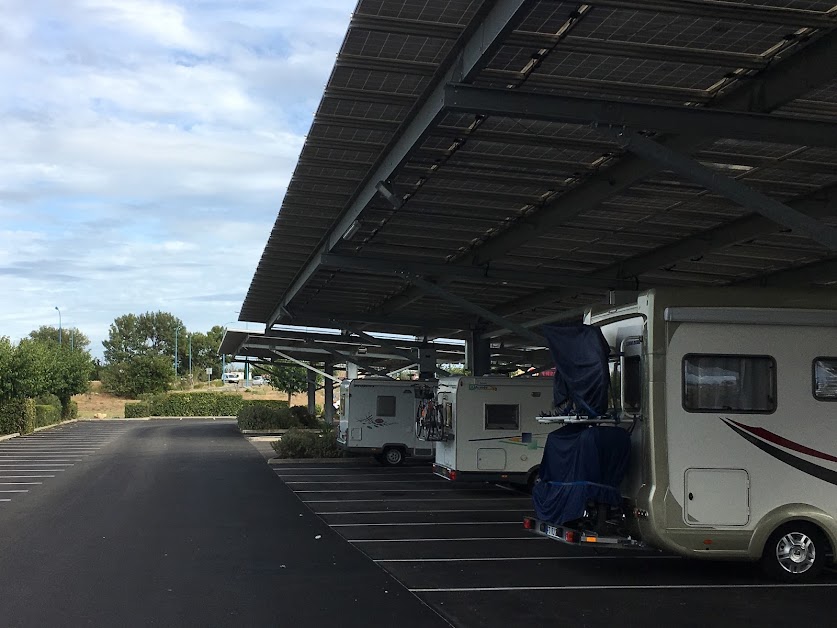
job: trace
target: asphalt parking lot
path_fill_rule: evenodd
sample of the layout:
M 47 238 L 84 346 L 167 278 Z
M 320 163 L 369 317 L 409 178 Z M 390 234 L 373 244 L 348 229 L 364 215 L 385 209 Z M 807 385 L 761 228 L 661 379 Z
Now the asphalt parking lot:
M 28 435 L 0 441 L 0 506 L 21 499 L 70 468 L 85 461 L 124 432 L 129 426 L 124 423 L 113 423 L 77 422 L 62 425 Z
M 455 626 L 503 627 L 546 624 L 578 627 L 647 626 L 650 621 L 666 626 L 773 626 L 793 624 L 833 625 L 837 576 L 833 569 L 813 585 L 782 585 L 765 578 L 754 564 L 691 561 L 652 552 L 623 553 L 570 547 L 523 531 L 521 519 L 531 512 L 529 496 L 500 486 L 487 484 L 455 484 L 433 476 L 427 464 L 387 469 L 363 458 L 351 463 L 276 464 L 274 471 L 307 507 L 328 525 Z

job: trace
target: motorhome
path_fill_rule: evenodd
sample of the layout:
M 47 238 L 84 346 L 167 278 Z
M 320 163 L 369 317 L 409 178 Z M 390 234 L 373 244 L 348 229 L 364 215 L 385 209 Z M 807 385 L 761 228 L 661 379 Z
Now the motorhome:
M 491 376 L 483 377 L 460 376 L 440 378 L 435 402 L 442 425 L 437 435 L 434 473 L 449 480 L 460 481 L 499 481 L 526 485 L 534 481 L 540 463 L 546 436 L 553 428 L 538 424 L 535 416 L 550 409 L 552 401 L 552 378 Z
M 625 306 L 588 310 L 584 323 L 599 328 L 610 349 L 610 366 L 615 402 L 601 416 L 567 415 L 540 419 L 546 424 L 565 425 L 556 432 L 554 453 L 548 444 L 541 479 L 533 495 L 537 517 L 524 521 L 529 530 L 567 542 L 627 547 L 648 546 L 695 558 L 760 560 L 768 573 L 785 581 L 808 581 L 833 559 L 837 543 L 837 300 L 832 294 L 734 290 L 660 290 L 651 290 Z M 578 512 L 571 512 L 572 492 L 596 483 L 569 469 L 561 459 L 575 433 L 584 434 L 585 425 L 627 430 L 629 455 L 622 478 L 612 480 L 623 501 L 601 509 L 592 499 L 582 503 Z
M 423 396 L 432 395 L 435 388 L 435 381 L 402 381 L 379 377 L 370 377 L 342 381 L 340 388 L 340 421 L 337 442 L 347 453 L 373 456 L 381 463 L 390 466 L 399 465 L 408 457 L 432 459 L 434 448 L 433 444 L 419 440 L 415 433 L 415 420 L 418 400 Z

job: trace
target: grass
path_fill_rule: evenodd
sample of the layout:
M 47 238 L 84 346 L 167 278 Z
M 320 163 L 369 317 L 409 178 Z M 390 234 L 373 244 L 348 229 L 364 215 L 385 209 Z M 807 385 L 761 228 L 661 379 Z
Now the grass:
M 109 418 L 120 417 L 124 416 L 124 406 L 126 402 L 131 400 L 113 396 L 103 391 L 99 381 L 92 381 L 90 392 L 74 396 L 73 398 L 79 405 L 79 418 L 94 418 L 97 414 Z M 202 382 L 203 386 L 196 387 L 196 391 L 204 390 L 230 392 L 239 392 L 247 398 L 287 400 L 287 394 L 278 391 L 267 385 L 254 387 L 247 389 L 242 386 L 229 385 L 208 388 Z M 293 396 L 291 405 L 300 405 L 307 406 L 307 394 L 299 394 Z M 320 390 L 316 395 L 316 403 L 322 407 L 324 403 L 324 391 Z

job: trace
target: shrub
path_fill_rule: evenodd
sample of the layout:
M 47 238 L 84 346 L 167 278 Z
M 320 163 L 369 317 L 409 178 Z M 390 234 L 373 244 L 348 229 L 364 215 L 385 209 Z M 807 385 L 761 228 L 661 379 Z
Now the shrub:
M 151 402 L 151 416 L 236 416 L 244 402 L 243 397 L 239 394 L 211 392 L 196 392 L 192 393 L 171 393 L 154 396 Z
M 78 404 L 75 400 L 71 400 L 62 410 L 61 417 L 63 421 L 69 420 L 73 420 L 78 418 Z
M 61 408 L 61 402 L 58 396 L 50 393 L 48 394 L 41 395 L 35 398 L 35 405 L 47 405 L 55 407 L 59 409 Z
M 34 430 L 36 421 L 36 405 L 33 399 L 16 398 L 0 402 L 0 434 L 5 434 L 18 433 L 25 434 L 30 433 Z
M 277 430 L 303 426 L 288 407 L 287 402 L 276 400 L 247 400 L 242 406 L 237 416 L 239 430 Z
M 290 411 L 302 427 L 309 428 L 316 428 L 320 426 L 315 416 L 309 413 L 307 407 L 299 405 L 290 407 Z
M 42 427 L 55 424 L 61 421 L 61 411 L 53 405 L 43 404 L 35 404 L 35 427 Z
M 325 429 L 318 433 L 312 432 L 306 432 L 296 429 L 291 429 L 272 445 L 279 458 L 334 458 L 341 457 L 343 452 L 336 443 L 335 433 L 333 429 Z
M 147 402 L 141 401 L 139 402 L 130 402 L 125 404 L 124 414 L 125 418 L 143 418 L 151 416 L 151 405 Z

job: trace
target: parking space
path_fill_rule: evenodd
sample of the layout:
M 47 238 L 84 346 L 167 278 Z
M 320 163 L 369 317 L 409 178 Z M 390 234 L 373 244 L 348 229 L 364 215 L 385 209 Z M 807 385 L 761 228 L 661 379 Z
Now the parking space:
M 327 524 L 456 626 L 504 626 L 560 620 L 570 626 L 639 625 L 654 621 L 680 626 L 737 625 L 743 621 L 774 625 L 788 619 L 825 623 L 832 620 L 832 599 L 837 588 L 837 575 L 832 571 L 812 585 L 784 585 L 770 581 L 752 564 L 691 561 L 654 552 L 623 552 L 571 547 L 527 533 L 520 522 L 525 515 L 532 514 L 530 496 L 500 486 L 488 484 L 455 484 L 435 477 L 427 465 L 384 468 L 362 458 L 349 464 L 278 465 L 274 472 Z
M 128 424 L 121 422 L 98 423 L 82 421 L 59 426 L 21 437 L 0 441 L 0 505 L 23 497 L 75 465 L 81 463 L 128 429 Z

